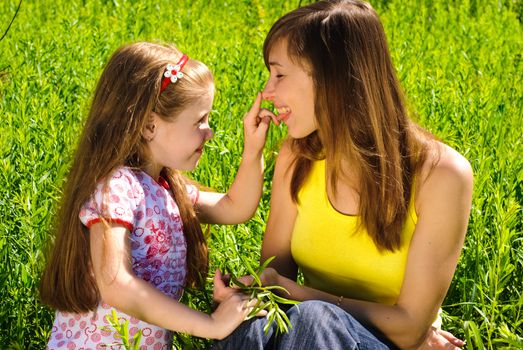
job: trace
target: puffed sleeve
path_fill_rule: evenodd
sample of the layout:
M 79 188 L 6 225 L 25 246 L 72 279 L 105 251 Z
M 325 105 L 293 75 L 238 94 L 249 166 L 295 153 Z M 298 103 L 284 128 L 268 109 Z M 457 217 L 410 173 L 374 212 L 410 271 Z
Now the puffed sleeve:
M 90 199 L 82 206 L 79 217 L 82 223 L 89 228 L 103 218 L 109 222 L 120 224 L 132 231 L 134 224 L 134 213 L 144 193 L 143 189 L 133 172 L 127 168 L 121 168 L 113 172 L 108 181 L 101 181 Z
M 198 201 L 199 195 L 199 190 L 195 185 L 191 184 L 186 184 L 186 187 L 188 195 L 190 199 L 194 206 Z

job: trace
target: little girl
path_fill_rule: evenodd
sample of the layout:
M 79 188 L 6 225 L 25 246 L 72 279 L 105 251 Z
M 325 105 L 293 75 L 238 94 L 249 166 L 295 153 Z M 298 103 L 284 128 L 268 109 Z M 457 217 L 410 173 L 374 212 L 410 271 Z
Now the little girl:
M 226 296 L 212 315 L 196 311 L 178 302 L 185 286 L 198 287 L 205 281 L 208 267 L 208 251 L 199 222 L 229 224 L 244 222 L 252 216 L 258 205 L 262 189 L 262 155 L 269 119 L 258 115 L 261 99 L 260 94 L 244 120 L 245 145 L 241 164 L 235 180 L 227 194 L 200 191 L 179 173 L 195 169 L 206 142 L 214 135 L 208 124 L 214 96 L 213 76 L 205 65 L 182 54 L 176 48 L 141 42 L 120 48 L 113 54 L 99 81 L 63 196 L 54 248 L 42 278 L 41 295 L 43 302 L 58 310 L 48 345 L 48 349 L 97 349 L 122 342 L 109 327 L 108 318 L 116 308 L 120 322 L 129 320 L 130 336 L 142 331 L 141 349 L 170 349 L 172 341 L 171 331 L 182 332 L 201 337 L 220 339 L 232 332 L 252 309 L 255 302 L 229 290 L 221 283 L 215 283 L 214 294 Z M 221 278 L 218 270 L 214 281 Z

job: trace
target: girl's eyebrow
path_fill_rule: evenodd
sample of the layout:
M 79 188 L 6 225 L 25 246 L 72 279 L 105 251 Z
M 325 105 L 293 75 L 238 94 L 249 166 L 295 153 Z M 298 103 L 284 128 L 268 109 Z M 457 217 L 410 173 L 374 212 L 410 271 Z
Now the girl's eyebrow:
M 282 67 L 282 64 L 281 64 L 276 61 L 270 61 L 267 63 L 271 66 L 278 66 Z

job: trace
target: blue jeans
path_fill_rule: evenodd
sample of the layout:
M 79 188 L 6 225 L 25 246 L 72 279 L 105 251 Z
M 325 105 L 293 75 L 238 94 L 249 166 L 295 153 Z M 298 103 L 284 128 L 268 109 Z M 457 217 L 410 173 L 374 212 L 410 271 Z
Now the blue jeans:
M 336 350 L 341 349 L 345 350 L 358 349 L 373 350 L 378 349 L 382 350 L 394 348 L 385 343 L 341 308 L 329 303 L 314 300 L 301 303 L 290 308 L 287 313 L 292 325 L 289 333 L 281 334 L 276 334 L 276 325 L 272 324 L 267 334 L 262 331 L 268 320 L 264 317 L 252 319 L 243 323 L 229 337 L 214 343 L 212 350 L 233 350 L 244 349 L 248 350 L 265 349 L 322 349 Z

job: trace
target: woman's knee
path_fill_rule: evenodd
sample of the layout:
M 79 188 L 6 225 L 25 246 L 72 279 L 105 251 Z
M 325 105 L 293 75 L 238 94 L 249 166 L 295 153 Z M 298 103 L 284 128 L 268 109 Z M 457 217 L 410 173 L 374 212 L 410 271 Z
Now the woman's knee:
M 379 349 L 387 349 L 389 348 L 368 329 L 361 324 L 349 313 L 337 306 L 333 304 L 322 301 L 315 300 L 313 301 L 307 301 L 294 306 L 287 313 L 292 325 L 295 335 L 302 334 L 306 334 L 319 344 L 335 344 L 330 348 L 339 349 L 352 349 L 355 344 L 371 344 Z

